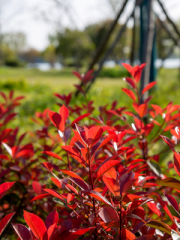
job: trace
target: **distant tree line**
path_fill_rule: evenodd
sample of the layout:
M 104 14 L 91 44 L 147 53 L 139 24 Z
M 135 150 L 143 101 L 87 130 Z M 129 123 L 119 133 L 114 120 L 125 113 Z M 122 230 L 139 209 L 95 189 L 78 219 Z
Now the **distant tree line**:
M 87 26 L 84 30 L 79 30 L 75 29 L 65 28 L 63 30 L 55 32 L 54 34 L 49 36 L 49 44 L 44 51 L 40 52 L 35 49 L 27 48 L 27 44 L 26 37 L 23 33 L 7 33 L 2 36 L 0 44 L 0 48 L 1 64 L 12 65 L 16 66 L 20 65 L 24 63 L 34 63 L 39 62 L 46 61 L 50 63 L 53 68 L 55 62 L 59 62 L 65 66 L 73 66 L 78 68 L 88 64 L 93 56 L 96 50 L 99 46 L 112 21 L 107 19 L 106 21 L 91 25 Z M 120 40 L 109 57 L 110 60 L 114 60 L 117 64 L 121 60 L 129 59 L 131 51 L 132 41 L 132 28 L 127 27 Z M 173 44 L 166 32 L 162 28 L 157 21 L 156 28 L 156 35 L 158 55 L 159 58 L 163 58 L 167 54 L 168 50 Z M 139 55 L 139 27 L 136 23 L 135 58 L 138 59 Z M 115 38 L 122 25 L 119 23 L 116 27 L 104 52 Z

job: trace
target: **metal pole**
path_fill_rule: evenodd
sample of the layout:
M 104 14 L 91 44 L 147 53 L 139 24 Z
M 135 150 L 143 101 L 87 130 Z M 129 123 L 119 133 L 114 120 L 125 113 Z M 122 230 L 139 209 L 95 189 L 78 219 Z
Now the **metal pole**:
M 146 36 L 144 45 L 144 49 L 142 58 L 142 62 L 146 63 L 146 65 L 145 69 L 142 74 L 140 90 L 141 93 L 143 89 L 149 82 L 150 74 L 151 59 L 153 44 L 154 33 L 155 29 L 154 22 L 154 18 L 152 10 L 152 4 L 153 0 L 149 0 L 148 3 L 148 27 Z M 143 95 L 141 99 L 141 102 L 145 102 L 143 101 L 148 98 L 148 91 L 143 94 Z
M 131 46 L 130 61 L 131 65 L 133 65 L 135 52 L 135 45 L 136 31 L 136 23 L 135 19 L 136 21 L 135 16 L 135 10 L 134 10 L 133 14 L 132 18 L 133 16 L 133 21 L 134 25 L 132 31 L 132 41 Z
M 86 90 L 86 94 L 89 91 L 92 85 L 95 81 L 95 80 L 100 72 L 102 68 L 104 63 L 110 54 L 113 50 L 119 40 L 126 28 L 127 23 L 132 16 L 132 13 L 128 18 L 124 24 L 121 28 L 117 36 L 116 37 L 115 41 L 113 43 L 106 52 L 106 53 L 100 62 L 98 70 L 96 71 L 93 77 Z
M 176 38 L 177 37 L 173 35 L 175 34 L 168 28 L 167 24 L 165 24 L 165 22 L 161 20 L 160 20 L 159 16 L 155 13 L 156 17 L 159 21 L 161 25 L 166 31 L 171 39 L 174 41 L 175 45 L 179 46 L 180 48 L 180 40 Z
M 129 16 L 124 24 L 121 28 L 116 37 L 116 38 L 105 54 L 100 63 L 99 66 L 98 70 L 96 71 L 93 77 L 86 90 L 87 93 L 90 89 L 92 85 L 95 81 L 95 80 L 100 72 L 102 68 L 104 63 L 110 54 L 113 50 L 123 33 L 126 28 L 126 26 L 128 22 L 133 16 L 135 9 L 136 6 L 141 4 L 144 0 L 138 0 L 140 1 L 136 1 L 135 5 L 132 12 Z
M 179 37 L 180 37 L 180 32 L 176 25 L 174 23 L 169 16 L 162 3 L 160 0 L 157 0 L 163 11 L 166 16 L 166 17 L 168 21 L 172 26 Z
M 92 61 L 89 66 L 88 70 L 91 70 L 100 57 L 111 35 L 111 34 L 115 28 L 116 25 L 120 17 L 124 11 L 125 8 L 129 0 L 124 0 L 124 2 L 118 13 L 116 17 L 112 23 L 108 31 L 107 31 L 100 44 Z M 79 90 L 77 90 L 75 94 L 76 97 L 79 93 Z M 83 84 L 82 82 L 81 86 L 82 88 Z

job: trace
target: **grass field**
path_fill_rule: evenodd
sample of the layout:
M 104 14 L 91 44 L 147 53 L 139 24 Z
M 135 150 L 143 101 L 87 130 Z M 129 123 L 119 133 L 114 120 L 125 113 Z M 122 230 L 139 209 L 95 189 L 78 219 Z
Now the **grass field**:
M 56 111 L 59 107 L 54 103 L 57 103 L 57 98 L 52 94 L 55 93 L 65 94 L 75 89 L 73 85 L 79 82 L 77 78 L 71 73 L 71 70 L 54 71 L 42 72 L 38 70 L 24 69 L 0 68 L 0 87 L 1 91 L 7 92 L 10 90 L 14 90 L 16 95 L 22 95 L 26 97 L 22 102 L 22 104 L 19 108 L 20 119 L 17 119 L 14 124 L 23 126 L 27 125 L 27 120 L 29 123 L 28 127 L 32 127 L 32 123 L 27 117 L 33 116 L 36 111 L 43 111 L 46 107 Z M 131 101 L 121 90 L 121 88 L 126 86 L 126 84 L 122 79 L 122 77 L 118 78 L 105 78 L 98 78 L 88 95 L 88 99 L 94 100 L 95 107 L 106 104 L 110 104 L 114 100 L 118 100 L 118 107 L 126 105 L 124 104 L 131 106 Z M 168 103 L 172 101 L 176 104 L 180 104 L 180 86 L 179 69 L 161 69 L 157 78 L 158 83 L 155 90 L 153 92 L 154 98 L 151 103 L 158 104 L 162 107 L 165 107 Z

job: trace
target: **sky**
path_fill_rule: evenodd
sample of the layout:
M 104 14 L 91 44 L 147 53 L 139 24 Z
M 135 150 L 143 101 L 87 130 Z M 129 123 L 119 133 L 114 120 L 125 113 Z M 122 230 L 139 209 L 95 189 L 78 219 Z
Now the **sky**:
M 116 13 L 120 7 L 124 0 L 118 0 L 119 4 L 114 10 L 109 4 L 109 0 L 0 0 L 0 33 L 13 32 L 23 32 L 26 34 L 27 38 L 28 47 L 32 47 L 37 49 L 41 51 L 47 46 L 48 42 L 48 35 L 53 34 L 56 30 L 60 30 L 66 27 L 70 27 L 76 29 L 81 29 L 85 28 L 88 24 L 92 24 L 109 18 L 113 19 Z M 175 21 L 180 20 L 180 0 L 161 0 L 164 4 L 166 10 L 171 18 Z M 130 0 L 121 18 L 121 22 L 124 22 L 132 10 L 134 4 L 134 0 Z M 164 19 L 164 15 L 158 5 L 156 0 L 154 0 L 154 9 L 159 15 L 161 19 Z

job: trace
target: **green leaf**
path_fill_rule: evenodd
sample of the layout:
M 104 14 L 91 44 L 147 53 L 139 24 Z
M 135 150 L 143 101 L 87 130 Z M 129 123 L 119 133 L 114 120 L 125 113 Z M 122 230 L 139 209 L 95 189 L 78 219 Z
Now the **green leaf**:
M 57 198 L 53 199 L 53 201 L 63 206 L 66 206 L 67 207 L 64 203 Z
M 168 234 L 171 235 L 171 229 L 164 223 L 156 220 L 152 220 L 150 221 L 145 225 L 156 229 L 160 229 L 159 230 Z
M 164 186 L 169 187 L 180 190 L 180 181 L 177 180 L 177 179 L 169 177 L 170 178 L 167 178 L 162 180 L 158 180 L 155 182 L 159 185 L 160 185 Z
M 161 169 L 159 165 L 156 161 L 150 160 L 152 161 L 147 161 L 147 163 L 150 168 L 156 175 L 160 177 L 162 172 L 161 173 Z

